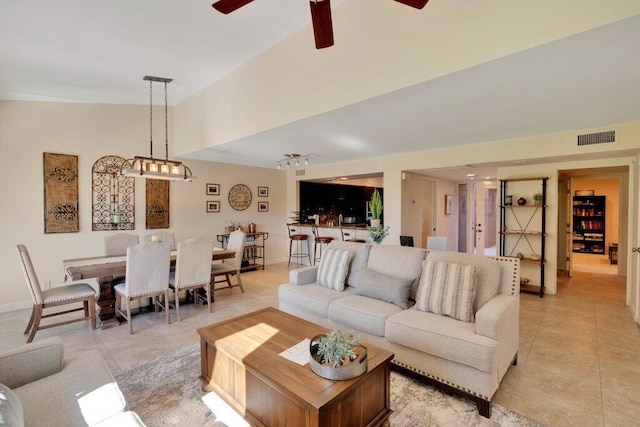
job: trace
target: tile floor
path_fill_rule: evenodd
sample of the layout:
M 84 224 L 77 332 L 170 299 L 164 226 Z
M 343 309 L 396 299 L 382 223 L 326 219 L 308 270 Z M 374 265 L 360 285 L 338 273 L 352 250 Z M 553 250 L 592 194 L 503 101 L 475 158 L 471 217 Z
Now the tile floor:
M 574 279 L 560 278 L 558 295 L 540 298 L 532 294 L 521 294 L 520 345 L 518 366 L 510 368 L 493 400 L 516 412 L 550 425 L 563 426 L 611 426 L 638 425 L 640 416 L 640 328 L 633 322 L 625 303 L 625 280 L 619 277 L 576 272 Z M 38 332 L 36 340 L 55 335 L 64 338 L 66 355 L 89 349 L 98 349 L 111 369 L 115 371 L 198 342 L 196 328 L 267 306 L 277 306 L 277 286 L 286 281 L 288 270 L 285 264 L 269 265 L 265 271 L 248 272 L 242 275 L 246 294 L 241 294 L 238 288 L 216 292 L 216 300 L 210 315 L 204 305 L 181 305 L 182 322 L 177 322 L 174 315 L 172 325 L 166 325 L 164 313 L 149 313 L 134 317 L 134 335 L 130 336 L 125 325 L 105 330 L 91 331 L 87 322 L 80 322 Z M 7 348 L 24 343 L 23 329 L 27 324 L 29 309 L 0 314 L 0 348 Z

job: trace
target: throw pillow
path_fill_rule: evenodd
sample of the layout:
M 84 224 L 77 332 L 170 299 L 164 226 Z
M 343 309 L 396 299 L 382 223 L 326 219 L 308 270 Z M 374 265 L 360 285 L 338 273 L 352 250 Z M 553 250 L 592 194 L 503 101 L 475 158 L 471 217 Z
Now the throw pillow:
M 409 279 L 388 275 L 367 269 L 361 271 L 355 294 L 373 298 L 394 304 L 403 309 L 407 309 L 409 296 L 413 279 Z
M 339 291 L 343 291 L 349 268 L 349 265 L 352 255 L 351 251 L 329 248 L 323 253 L 319 266 L 317 276 L 317 284 Z
M 476 267 L 472 265 L 465 266 L 458 264 L 426 260 L 416 298 L 416 308 L 420 310 L 448 316 L 466 322 L 472 322 L 474 318 L 473 304 L 476 291 Z
M 11 426 L 23 426 L 24 424 L 23 407 L 17 395 L 8 387 L 3 384 L 0 384 L 0 424 Z

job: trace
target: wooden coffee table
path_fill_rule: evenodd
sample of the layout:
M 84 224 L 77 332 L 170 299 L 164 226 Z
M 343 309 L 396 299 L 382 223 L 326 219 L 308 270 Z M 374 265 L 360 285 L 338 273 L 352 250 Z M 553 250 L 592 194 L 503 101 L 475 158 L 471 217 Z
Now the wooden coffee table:
M 334 381 L 325 379 L 312 372 L 308 364 L 301 366 L 280 356 L 281 352 L 297 344 L 305 338 L 311 338 L 318 334 L 328 332 L 325 328 L 273 308 L 268 308 L 198 329 L 201 340 L 201 379 L 206 389 L 214 391 L 252 424 L 260 426 L 372 426 L 387 424 L 390 413 L 390 367 L 393 353 L 365 343 L 368 350 L 368 371 L 356 379 L 344 381 Z

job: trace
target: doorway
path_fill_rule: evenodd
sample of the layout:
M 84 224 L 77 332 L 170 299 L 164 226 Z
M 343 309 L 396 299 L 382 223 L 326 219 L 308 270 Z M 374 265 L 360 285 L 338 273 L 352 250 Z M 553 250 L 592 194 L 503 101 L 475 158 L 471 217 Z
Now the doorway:
M 436 227 L 436 181 L 422 178 L 421 182 L 422 216 L 422 227 L 421 236 L 422 238 L 421 247 L 427 248 L 427 238 L 434 235 Z
M 497 220 L 496 213 L 498 203 L 497 198 L 497 183 L 493 181 L 458 183 L 458 251 L 486 255 L 496 255 Z
M 627 228 L 628 183 L 629 172 L 626 168 L 613 168 L 560 171 L 559 195 L 566 194 L 566 197 L 559 197 L 559 218 L 567 219 L 558 223 L 558 235 L 566 234 L 567 238 L 558 240 L 558 266 L 559 274 L 566 271 L 571 278 L 574 271 L 602 274 L 626 276 L 626 263 L 624 251 L 628 234 Z

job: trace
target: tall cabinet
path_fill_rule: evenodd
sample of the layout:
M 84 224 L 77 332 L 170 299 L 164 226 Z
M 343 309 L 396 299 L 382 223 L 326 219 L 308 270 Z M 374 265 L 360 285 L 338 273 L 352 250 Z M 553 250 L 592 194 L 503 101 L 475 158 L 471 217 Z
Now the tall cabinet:
M 521 291 L 538 293 L 541 299 L 544 295 L 545 281 L 546 204 L 547 200 L 546 190 L 548 177 L 534 177 L 530 178 L 508 179 L 500 180 L 500 241 L 499 250 L 501 256 L 518 257 L 521 261 Z M 539 195 L 541 200 L 534 200 L 535 193 Z
M 606 196 L 573 196 L 573 252 L 593 254 L 605 254 L 605 232 Z

